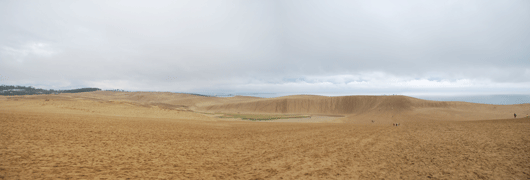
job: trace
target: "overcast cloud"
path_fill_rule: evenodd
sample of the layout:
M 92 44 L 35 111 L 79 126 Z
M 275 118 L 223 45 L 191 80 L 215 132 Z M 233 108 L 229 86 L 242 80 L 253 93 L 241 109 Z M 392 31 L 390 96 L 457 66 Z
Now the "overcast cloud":
M 256 1 L 173 1 L 0 1 L 0 84 L 17 85 L 29 85 L 41 88 L 65 89 L 84 87 L 98 87 L 104 89 L 186 92 L 241 92 L 371 94 L 475 94 L 530 93 L 530 0 L 489 1 L 485 0 L 453 1 L 307 1 L 270 0 Z

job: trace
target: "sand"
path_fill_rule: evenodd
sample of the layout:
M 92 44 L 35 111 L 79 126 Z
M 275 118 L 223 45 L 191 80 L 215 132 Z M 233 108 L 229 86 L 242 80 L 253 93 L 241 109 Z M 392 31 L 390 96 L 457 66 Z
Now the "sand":
M 403 96 L 322 97 L 318 96 L 293 96 L 267 99 L 248 97 L 217 98 L 168 93 L 133 93 L 93 92 L 88 93 L 36 96 L 0 97 L 0 179 L 167 179 L 439 179 L 530 179 L 530 119 L 513 117 L 514 111 L 522 118 L 530 110 L 530 105 L 488 105 L 458 102 L 446 102 L 426 101 Z M 228 113 L 281 113 L 313 115 L 312 119 L 327 119 L 319 122 L 258 122 L 233 119 L 222 119 L 206 114 L 207 112 Z M 401 126 L 393 127 L 392 122 L 400 122 Z

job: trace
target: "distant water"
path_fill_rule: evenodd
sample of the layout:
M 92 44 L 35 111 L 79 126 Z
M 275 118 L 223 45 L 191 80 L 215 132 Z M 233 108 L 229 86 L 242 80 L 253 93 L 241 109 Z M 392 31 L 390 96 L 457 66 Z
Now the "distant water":
M 180 93 L 196 95 L 202 96 L 221 97 L 225 97 L 244 96 L 249 96 L 265 98 L 277 97 L 290 95 L 292 94 L 287 94 L 269 93 L 214 93 L 210 92 L 206 93 L 200 92 L 195 93 L 181 92 L 173 92 L 176 93 Z
M 438 96 L 432 95 L 428 96 L 424 95 L 419 96 L 411 95 L 406 95 L 413 97 L 427 100 L 444 101 L 459 101 L 475 103 L 490 104 L 504 105 L 515 104 L 519 104 L 530 103 L 530 95 L 521 95 L 513 94 L 511 95 L 465 95 L 444 96 L 440 95 Z M 284 93 L 190 93 L 192 94 L 209 96 L 222 97 L 245 96 L 251 96 L 265 98 L 271 98 L 292 95 L 300 95 L 302 94 Z M 320 94 L 316 93 L 311 95 L 336 96 L 349 96 L 346 94 Z
M 429 100 L 442 101 L 460 101 L 476 103 L 489 104 L 504 105 L 515 104 L 519 104 L 530 103 L 530 95 L 475 95 L 473 96 L 411 96 L 417 98 Z

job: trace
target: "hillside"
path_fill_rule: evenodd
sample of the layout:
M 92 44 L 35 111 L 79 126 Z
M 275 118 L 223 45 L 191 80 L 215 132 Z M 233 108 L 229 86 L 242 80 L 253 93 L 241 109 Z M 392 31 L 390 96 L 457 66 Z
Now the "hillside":
M 85 100 L 103 102 L 125 103 L 143 107 L 154 107 L 171 110 L 203 112 L 208 113 L 275 114 L 296 114 L 311 115 L 342 116 L 335 122 L 360 123 L 366 123 L 374 120 L 380 123 L 403 122 L 423 120 L 449 120 L 454 121 L 500 119 L 513 117 L 513 113 L 517 113 L 522 117 L 530 113 L 530 104 L 508 105 L 495 105 L 459 102 L 430 101 L 404 96 L 343 96 L 333 97 L 310 95 L 298 95 L 273 98 L 261 98 L 244 96 L 228 97 L 210 97 L 164 92 L 120 92 L 96 91 L 83 93 L 52 95 L 15 96 L 10 98 L 38 99 Z
M 352 122 L 353 119 L 361 119 L 384 120 L 385 122 L 396 121 L 425 120 L 477 120 L 507 118 L 512 117 L 514 112 L 521 115 L 530 113 L 530 104 L 512 105 L 494 105 L 460 102 L 429 101 L 405 96 L 342 96 L 336 97 L 314 96 L 288 96 L 268 99 L 256 99 L 244 102 L 236 102 L 206 106 L 202 106 L 196 109 L 203 111 L 211 112 L 250 113 L 271 113 L 304 114 L 341 115 L 346 116 L 342 120 L 346 122 Z

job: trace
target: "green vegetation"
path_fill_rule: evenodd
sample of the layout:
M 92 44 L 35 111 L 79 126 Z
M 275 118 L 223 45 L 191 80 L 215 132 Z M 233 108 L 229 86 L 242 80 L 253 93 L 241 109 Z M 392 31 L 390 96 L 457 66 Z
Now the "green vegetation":
M 49 94 L 70 93 L 76 93 L 85 92 L 98 91 L 102 89 L 96 88 L 84 88 L 68 90 L 54 90 L 52 89 L 48 90 L 36 88 L 29 86 L 30 87 L 22 86 L 2 85 L 0 87 L 0 95 L 10 96 L 13 95 L 23 95 L 44 94 Z
M 259 120 L 259 121 L 268 120 L 287 119 L 292 118 L 307 118 L 311 116 L 303 115 L 270 115 L 252 114 L 225 114 L 222 116 L 219 117 L 222 118 L 240 118 L 244 120 L 250 120 L 254 121 Z
M 217 113 L 213 113 L 201 112 L 197 112 L 195 113 L 204 114 L 210 115 L 214 115 Z

